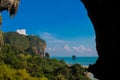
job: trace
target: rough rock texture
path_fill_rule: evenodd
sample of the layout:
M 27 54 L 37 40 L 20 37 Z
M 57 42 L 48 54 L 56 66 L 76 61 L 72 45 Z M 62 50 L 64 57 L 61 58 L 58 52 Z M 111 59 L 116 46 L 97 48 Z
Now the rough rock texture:
M 9 12 L 10 16 L 10 17 L 14 17 L 16 14 L 18 10 L 18 5 L 19 7 L 20 0 L 0 0 L 0 27 L 2 24 L 2 16 L 1 15 L 2 11 L 8 10 L 7 11 Z
M 0 29 L 0 51 L 3 46 L 4 44 L 3 36 L 3 33 Z
M 5 32 L 7 33 L 3 33 L 4 43 L 6 44 L 10 44 L 13 49 L 15 49 L 16 53 L 20 54 L 18 53 L 24 53 L 37 54 L 42 57 L 46 57 L 45 56 L 46 42 L 44 40 L 37 36 L 29 35 L 22 35 L 16 32 Z
M 118 27 L 120 26 L 120 7 L 119 0 L 81 0 L 85 6 L 86 10 L 87 8 L 88 15 L 90 18 L 94 26 L 95 31 L 96 35 L 96 47 L 99 57 L 95 64 L 89 66 L 88 71 L 92 72 L 95 76 L 95 77 L 100 79 L 101 80 L 117 80 L 119 79 L 119 75 L 118 74 L 120 70 L 119 64 L 120 52 L 120 48 L 119 46 L 120 42 L 119 40 L 120 36 L 120 32 Z
M 17 12 L 20 0 L 0 0 L 0 12 L 4 11 L 5 10 L 9 11 L 10 16 L 15 16 L 16 12 Z

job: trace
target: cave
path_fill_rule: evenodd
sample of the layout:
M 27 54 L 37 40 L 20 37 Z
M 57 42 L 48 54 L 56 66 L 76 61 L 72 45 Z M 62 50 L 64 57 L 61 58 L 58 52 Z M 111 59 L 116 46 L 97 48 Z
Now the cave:
M 87 11 L 87 13 L 94 27 L 96 39 L 95 38 L 96 44 L 96 48 L 98 56 L 99 56 L 97 61 L 93 64 L 89 66 L 88 71 L 93 73 L 94 75 L 94 77 L 98 78 L 100 80 L 118 80 L 119 78 L 119 56 L 119 37 L 119 32 L 120 32 L 118 28 L 120 25 L 119 18 L 120 20 L 120 13 L 119 8 L 120 6 L 118 1 L 116 0 L 81 0 L 81 1 L 84 5 Z

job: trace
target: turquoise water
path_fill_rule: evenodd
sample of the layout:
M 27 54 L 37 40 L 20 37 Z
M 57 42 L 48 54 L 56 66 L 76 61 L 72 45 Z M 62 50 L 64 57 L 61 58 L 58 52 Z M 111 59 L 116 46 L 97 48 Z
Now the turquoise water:
M 98 57 L 76 57 L 74 61 L 72 58 L 73 57 L 50 57 L 58 60 L 63 60 L 68 64 L 75 64 L 76 63 L 84 65 L 89 66 L 89 64 L 94 64 L 96 61 Z

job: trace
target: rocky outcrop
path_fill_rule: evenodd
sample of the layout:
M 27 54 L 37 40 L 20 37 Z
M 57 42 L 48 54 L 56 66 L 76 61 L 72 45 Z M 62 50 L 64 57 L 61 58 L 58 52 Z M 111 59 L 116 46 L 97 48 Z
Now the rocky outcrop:
M 0 51 L 3 46 L 4 44 L 3 36 L 3 33 L 0 29 Z
M 119 34 L 120 32 L 118 27 L 120 26 L 120 9 L 119 10 L 120 6 L 118 0 L 81 0 L 85 6 L 86 10 L 87 8 L 88 15 L 90 18 L 93 24 L 95 30 L 96 36 L 96 47 L 99 57 L 95 64 L 89 66 L 88 71 L 92 72 L 96 78 L 99 78 L 101 80 L 116 80 L 120 77 L 119 76 L 117 72 L 120 70 L 119 67 L 119 60 L 120 56 L 119 51 L 120 46 L 119 48 L 120 41 L 119 40 L 120 35 Z
M 29 35 L 22 35 L 16 32 L 8 32 L 3 34 L 4 38 L 4 43 L 6 44 L 10 44 L 11 46 L 14 50 L 15 52 L 16 50 L 16 53 L 19 53 L 17 54 L 22 53 L 27 53 L 41 55 L 39 56 L 44 57 L 45 56 L 46 42 L 44 40 L 37 36 Z
M 18 5 L 19 7 L 20 0 L 0 0 L 0 27 L 2 24 L 2 19 L 1 12 L 7 10 L 9 12 L 10 16 L 11 17 L 15 16 L 18 10 Z
M 0 0 L 0 12 L 4 11 L 5 10 L 9 11 L 10 16 L 15 16 L 16 12 L 17 12 L 20 0 Z

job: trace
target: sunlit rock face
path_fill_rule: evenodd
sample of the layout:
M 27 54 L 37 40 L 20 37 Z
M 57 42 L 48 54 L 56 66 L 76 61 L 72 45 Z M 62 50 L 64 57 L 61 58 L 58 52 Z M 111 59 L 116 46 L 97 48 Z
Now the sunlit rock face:
M 120 45 L 119 47 L 120 42 L 119 37 L 120 39 L 120 33 L 119 29 L 120 25 L 120 7 L 119 0 L 81 0 L 85 6 L 86 10 L 87 8 L 88 15 L 91 20 L 92 24 L 93 23 L 96 35 L 96 47 L 99 57 L 95 64 L 89 66 L 88 71 L 92 72 L 96 78 L 99 78 L 101 80 L 117 80 L 119 77 L 118 73 L 117 73 L 120 69 L 119 64 L 120 54 Z

